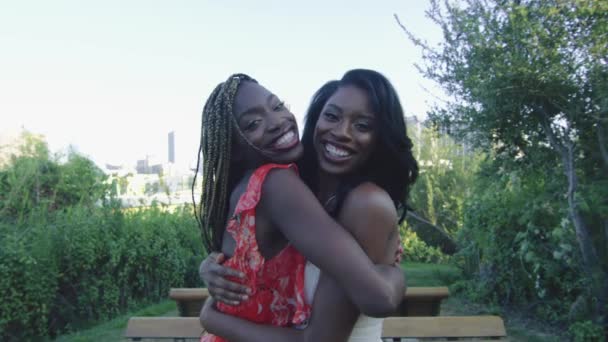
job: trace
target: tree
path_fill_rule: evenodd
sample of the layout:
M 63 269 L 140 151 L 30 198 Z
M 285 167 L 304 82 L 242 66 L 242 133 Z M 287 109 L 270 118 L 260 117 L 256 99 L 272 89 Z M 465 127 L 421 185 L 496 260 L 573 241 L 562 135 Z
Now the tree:
M 409 225 L 427 244 L 440 248 L 444 253 L 453 254 L 457 248 L 454 239 L 455 233 L 462 227 L 464 202 L 471 190 L 474 175 L 477 169 L 482 155 L 466 148 L 466 144 L 459 143 L 446 134 L 441 134 L 436 126 L 430 125 L 410 134 L 418 148 L 415 156 L 420 168 L 419 176 L 410 193 L 410 204 L 413 209 L 408 212 L 407 220 Z
M 417 67 L 425 76 L 438 82 L 451 98 L 449 104 L 431 114 L 432 119 L 448 127 L 456 128 L 465 133 L 474 133 L 476 145 L 496 152 L 503 166 L 511 168 L 525 167 L 525 161 L 538 162 L 533 160 L 535 156 L 542 156 L 543 167 L 560 167 L 566 179 L 562 194 L 566 200 L 568 217 L 574 228 L 582 260 L 582 268 L 596 301 L 594 306 L 596 321 L 603 319 L 608 326 L 608 271 L 606 253 L 608 242 L 607 186 L 608 158 L 605 133 L 608 122 L 608 0 L 523 0 L 519 1 L 497 0 L 466 0 L 463 5 L 446 2 L 442 5 L 434 0 L 427 15 L 443 30 L 444 42 L 436 47 L 430 46 L 402 26 L 411 41 L 422 49 L 425 63 Z
M 73 151 L 69 151 L 66 162 L 61 164 L 49 154 L 47 145 L 43 138 L 24 131 L 21 139 L 18 156 L 13 154 L 10 161 L 4 169 L 0 170 L 0 217 L 20 221 L 35 209 L 42 209 L 51 211 L 78 204 L 93 206 L 99 201 L 107 199 L 109 194 L 109 185 L 105 183 L 106 176 L 92 161 L 80 155 Z

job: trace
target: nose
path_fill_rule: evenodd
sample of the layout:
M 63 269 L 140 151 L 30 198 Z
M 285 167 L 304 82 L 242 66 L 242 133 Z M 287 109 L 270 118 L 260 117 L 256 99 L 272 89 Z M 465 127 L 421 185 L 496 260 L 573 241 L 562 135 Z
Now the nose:
M 283 120 L 278 116 L 273 117 L 269 118 L 268 123 L 267 131 L 271 133 L 274 133 L 280 130 L 283 125 Z
M 341 141 L 346 141 L 351 139 L 350 125 L 345 121 L 347 120 L 340 120 L 340 121 L 336 123 L 336 124 L 330 132 L 330 133 L 336 140 Z

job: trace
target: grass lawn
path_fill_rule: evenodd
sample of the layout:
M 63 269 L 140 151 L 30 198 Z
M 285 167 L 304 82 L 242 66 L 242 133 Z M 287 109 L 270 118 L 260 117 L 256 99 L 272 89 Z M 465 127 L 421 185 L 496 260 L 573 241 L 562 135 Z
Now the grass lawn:
M 550 334 L 537 324 L 523 318 L 517 313 L 501 313 L 498 308 L 470 303 L 465 299 L 453 295 L 443 302 L 441 308 L 441 315 L 502 315 L 505 322 L 510 341 L 535 341 L 539 342 L 560 341 L 564 338 Z M 143 309 L 126 314 L 107 322 L 101 323 L 90 328 L 57 338 L 56 342 L 80 342 L 97 341 L 102 342 L 127 341 L 122 338 L 128 319 L 133 316 L 178 316 L 174 301 L 166 300 L 158 304 L 151 305 Z M 460 278 L 460 271 L 452 265 L 403 262 L 402 266 L 405 271 L 408 286 L 448 286 Z
M 122 335 L 127 324 L 128 319 L 133 316 L 178 316 L 174 301 L 167 300 L 160 303 L 149 306 L 141 310 L 128 313 L 107 322 L 101 323 L 90 328 L 74 333 L 61 336 L 54 341 L 59 342 L 86 342 L 93 341 L 106 342 L 123 341 Z M 408 286 L 447 286 L 452 281 L 458 277 L 458 271 L 455 267 L 448 265 L 440 265 L 417 263 L 405 262 L 401 264 L 405 270 Z
M 429 264 L 410 262 L 403 262 L 401 265 L 405 272 L 408 286 L 447 286 L 459 279 L 460 272 L 457 268 L 451 265 L 443 264 Z
M 59 342 L 107 342 L 124 341 L 122 335 L 127 325 L 128 319 L 133 316 L 178 316 L 175 302 L 171 300 L 165 300 L 159 303 L 151 305 L 139 310 L 131 312 L 108 321 L 94 326 L 88 329 L 83 330 L 70 334 L 60 336 L 54 341 Z

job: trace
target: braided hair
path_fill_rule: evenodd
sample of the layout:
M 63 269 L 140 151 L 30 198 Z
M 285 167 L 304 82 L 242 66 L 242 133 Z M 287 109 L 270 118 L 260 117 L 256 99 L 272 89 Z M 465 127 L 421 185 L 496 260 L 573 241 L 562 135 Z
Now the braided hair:
M 202 113 L 201 139 L 197 156 L 197 165 L 192 187 L 192 197 L 195 216 L 201 230 L 201 235 L 205 248 L 209 251 L 216 251 L 221 250 L 222 237 L 225 228 L 228 206 L 229 194 L 236 181 L 236 170 L 231 169 L 232 129 L 238 129 L 233 112 L 233 105 L 238 88 L 242 81 L 258 82 L 246 74 L 234 74 L 215 88 L 207 100 Z M 203 159 L 202 166 L 202 191 L 197 205 L 195 198 L 196 181 L 200 166 L 201 154 Z

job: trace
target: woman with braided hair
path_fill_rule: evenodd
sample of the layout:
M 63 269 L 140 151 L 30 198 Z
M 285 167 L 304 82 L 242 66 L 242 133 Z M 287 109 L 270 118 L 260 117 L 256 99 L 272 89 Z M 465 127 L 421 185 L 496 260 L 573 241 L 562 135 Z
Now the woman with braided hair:
M 386 316 L 395 311 L 402 298 L 405 287 L 402 270 L 394 265 L 375 265 L 350 233 L 340 226 L 325 210 L 313 193 L 298 176 L 295 162 L 302 157 L 303 150 L 294 116 L 277 97 L 248 76 L 237 74 L 217 86 L 205 104 L 203 112 L 200 153 L 203 157 L 203 191 L 196 211 L 204 243 L 209 251 L 220 251 L 228 257 L 223 266 L 232 269 L 229 280 L 251 291 L 240 304 L 217 302 L 216 307 L 218 315 L 262 327 L 266 325 L 289 327 L 305 323 L 309 315 L 309 304 L 305 300 L 304 276 L 306 259 L 319 267 L 328 276 L 321 279 L 314 306 L 322 313 L 324 305 L 338 305 L 343 307 L 342 302 L 352 303 L 353 311 L 377 317 Z M 332 297 L 322 296 L 324 284 L 332 288 L 334 284 L 340 294 Z M 231 340 L 248 340 L 247 335 L 233 336 L 219 327 L 218 332 Z M 218 336 L 204 335 L 201 341 L 223 341 Z M 202 318 L 206 327 L 215 326 L 214 322 L 207 322 Z M 334 161 L 350 159 L 333 155 Z M 321 305 L 317 305 L 317 297 L 323 298 Z M 335 201 L 328 197 L 326 204 Z

